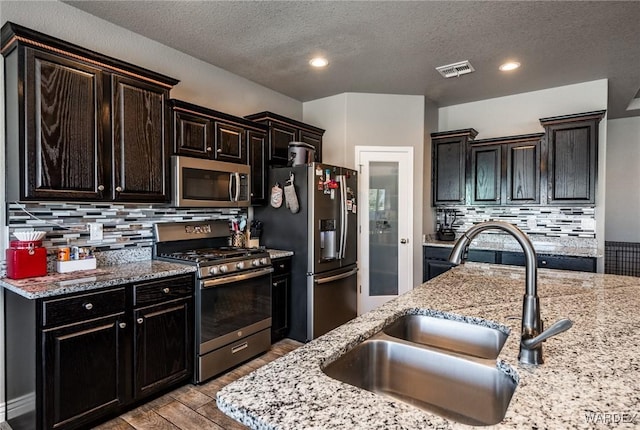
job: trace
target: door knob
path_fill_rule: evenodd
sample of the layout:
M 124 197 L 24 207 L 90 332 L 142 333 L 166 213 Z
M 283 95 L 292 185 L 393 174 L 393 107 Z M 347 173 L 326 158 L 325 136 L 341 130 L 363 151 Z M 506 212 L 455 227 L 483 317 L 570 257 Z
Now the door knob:
M 400 241 L 401 244 L 405 244 L 409 243 L 409 239 L 406 238 L 402 238 Z

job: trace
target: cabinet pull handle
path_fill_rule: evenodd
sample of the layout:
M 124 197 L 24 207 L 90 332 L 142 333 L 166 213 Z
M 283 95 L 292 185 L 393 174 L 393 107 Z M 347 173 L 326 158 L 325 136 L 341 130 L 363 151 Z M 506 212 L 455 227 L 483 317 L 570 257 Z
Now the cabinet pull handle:
M 170 289 L 167 287 L 166 287 L 162 289 L 163 293 L 168 294 L 170 293 Z
M 89 302 L 84 304 L 83 303 L 83 307 L 87 310 L 89 310 L 93 309 L 93 304 Z
M 123 188 L 119 186 L 114 189 L 118 192 L 122 192 L 123 190 Z
M 124 322 L 120 322 L 119 325 L 120 328 L 122 329 L 126 328 L 126 325 L 128 325 Z
M 136 318 L 138 319 L 136 320 L 138 324 L 142 324 L 144 321 L 145 320 L 141 317 L 138 317 L 140 318 Z
M 99 190 L 97 191 L 104 191 L 105 188 L 104 185 L 98 185 L 97 189 Z

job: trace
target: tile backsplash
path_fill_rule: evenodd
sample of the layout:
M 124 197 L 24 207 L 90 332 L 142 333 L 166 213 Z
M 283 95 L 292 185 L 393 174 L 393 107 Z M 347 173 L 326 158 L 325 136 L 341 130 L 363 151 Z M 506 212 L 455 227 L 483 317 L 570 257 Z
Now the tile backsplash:
M 206 208 L 178 208 L 136 204 L 62 203 L 21 203 L 13 202 L 7 204 L 7 222 L 10 241 L 16 238 L 11 234 L 17 229 L 28 228 L 46 231 L 47 235 L 43 240 L 43 246 L 47 248 L 49 253 L 54 253 L 57 247 L 71 245 L 93 247 L 96 252 L 152 247 L 153 242 L 153 225 L 158 222 L 187 221 L 194 221 L 216 219 L 227 219 L 241 215 L 247 215 L 247 209 L 227 208 L 220 209 Z M 95 222 L 103 224 L 103 239 L 98 241 L 90 241 L 90 235 L 87 224 Z M 140 249 L 141 253 L 150 256 L 150 251 Z
M 462 207 L 446 208 L 456 210 L 456 220 L 452 228 L 460 235 L 474 225 L 488 220 L 505 221 L 514 224 L 530 235 L 553 237 L 568 237 L 594 239 L 596 226 L 594 207 L 577 207 L 534 206 L 530 207 Z M 436 220 L 439 226 L 444 222 L 444 208 L 438 208 L 436 212 Z M 452 217 L 448 215 L 449 223 Z M 499 231 L 494 234 L 501 234 Z

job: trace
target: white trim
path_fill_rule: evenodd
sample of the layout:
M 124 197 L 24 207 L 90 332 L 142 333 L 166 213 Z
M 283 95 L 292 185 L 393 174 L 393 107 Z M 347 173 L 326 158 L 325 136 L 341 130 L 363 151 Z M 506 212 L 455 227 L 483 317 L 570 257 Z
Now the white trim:
M 35 410 L 35 391 L 16 398 L 8 400 L 5 404 L 1 405 L 6 410 L 1 410 L 3 419 L 6 417 L 5 412 L 13 417 L 21 416 Z

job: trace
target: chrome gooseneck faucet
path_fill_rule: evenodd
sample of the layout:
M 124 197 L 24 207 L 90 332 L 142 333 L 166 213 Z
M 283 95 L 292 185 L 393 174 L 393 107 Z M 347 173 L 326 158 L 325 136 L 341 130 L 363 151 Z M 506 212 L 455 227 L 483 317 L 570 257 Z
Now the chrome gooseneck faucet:
M 567 330 L 573 325 L 569 319 L 561 319 L 544 331 L 540 315 L 539 299 L 537 295 L 537 258 L 532 243 L 524 232 L 514 225 L 506 222 L 496 221 L 489 221 L 473 226 L 458 239 L 449 257 L 450 262 L 457 265 L 464 262 L 465 254 L 471 241 L 479 234 L 485 230 L 496 229 L 505 231 L 515 238 L 521 246 L 525 254 L 526 284 L 523 306 L 519 360 L 522 364 L 529 364 L 538 365 L 543 363 L 542 350 L 542 342 L 548 338 Z

